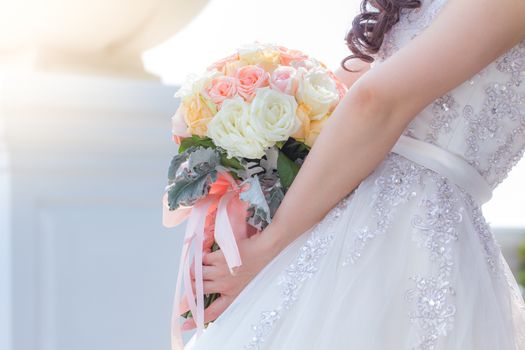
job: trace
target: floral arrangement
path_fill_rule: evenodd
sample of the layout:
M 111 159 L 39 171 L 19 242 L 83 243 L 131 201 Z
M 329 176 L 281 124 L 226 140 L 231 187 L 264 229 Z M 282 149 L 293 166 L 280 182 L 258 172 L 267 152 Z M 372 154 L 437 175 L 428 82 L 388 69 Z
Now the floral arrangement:
M 188 219 L 179 272 L 173 312 L 173 325 L 178 324 L 179 315 L 194 317 L 199 333 L 203 328 L 203 310 L 218 296 L 202 294 L 202 252 L 222 249 L 230 270 L 242 264 L 235 241 L 244 238 L 264 229 L 271 220 L 323 126 L 347 91 L 346 86 L 321 62 L 299 51 L 272 44 L 255 42 L 240 47 L 231 55 L 211 64 L 201 75 L 191 75 L 174 96 L 182 100 L 172 120 L 172 131 L 175 143 L 179 144 L 178 154 L 173 157 L 168 172 L 168 183 L 163 200 L 163 221 L 165 226 L 173 227 Z M 192 242 L 195 244 L 193 260 L 195 275 L 196 291 L 192 290 L 190 276 L 191 262 L 190 251 Z M 174 337 L 181 339 L 178 327 L 173 326 Z M 182 279 L 185 287 L 182 291 Z

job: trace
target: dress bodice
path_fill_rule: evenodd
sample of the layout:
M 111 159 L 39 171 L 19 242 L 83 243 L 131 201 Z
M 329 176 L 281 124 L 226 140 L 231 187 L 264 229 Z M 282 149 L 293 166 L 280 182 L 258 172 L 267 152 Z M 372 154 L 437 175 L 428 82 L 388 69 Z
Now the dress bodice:
M 510 170 L 521 158 L 525 151 L 525 39 L 503 54 L 468 80 L 432 102 L 415 117 L 403 133 L 408 136 L 432 143 L 462 157 L 478 171 L 493 189 L 507 176 Z M 374 56 L 375 60 L 372 66 L 383 61 L 425 29 L 433 20 L 448 0 L 423 0 L 419 9 L 403 9 L 400 15 L 400 19 L 385 36 L 384 41 L 378 53 Z

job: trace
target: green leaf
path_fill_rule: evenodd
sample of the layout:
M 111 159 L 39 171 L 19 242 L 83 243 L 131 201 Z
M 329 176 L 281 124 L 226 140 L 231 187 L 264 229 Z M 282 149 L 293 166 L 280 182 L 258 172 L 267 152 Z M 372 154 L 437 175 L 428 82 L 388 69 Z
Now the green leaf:
M 199 146 L 207 148 L 216 148 L 216 146 L 213 142 L 209 137 L 202 137 L 195 135 L 193 135 L 193 136 L 185 138 L 182 140 L 178 150 L 179 154 L 185 151 L 189 148 L 191 147 L 195 147 Z
M 288 189 L 292 183 L 299 170 L 299 166 L 293 161 L 289 158 L 280 150 L 277 162 L 277 169 L 280 179 L 282 186 L 286 189 Z
M 244 169 L 239 159 L 235 157 L 229 158 L 227 157 L 226 153 L 216 146 L 210 138 L 206 137 L 202 137 L 195 135 L 184 139 L 183 139 L 179 147 L 179 153 L 183 153 L 193 147 L 200 147 L 216 149 L 220 149 L 220 163 L 224 166 L 236 170 L 240 170 Z
M 234 157 L 230 158 L 229 159 L 225 153 L 221 153 L 220 157 L 220 161 L 223 166 L 238 170 L 240 170 L 244 169 L 239 159 Z
M 285 145 L 285 141 L 278 141 L 274 144 L 280 149 Z

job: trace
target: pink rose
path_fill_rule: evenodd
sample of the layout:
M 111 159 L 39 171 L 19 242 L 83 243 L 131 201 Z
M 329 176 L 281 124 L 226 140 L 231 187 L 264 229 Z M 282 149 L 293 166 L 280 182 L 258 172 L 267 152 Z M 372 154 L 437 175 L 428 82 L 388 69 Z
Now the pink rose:
M 211 100 L 220 107 L 220 106 L 224 100 L 233 97 L 237 93 L 236 80 L 235 78 L 227 76 L 220 76 L 212 79 L 211 83 L 207 86 L 205 90 Z
M 236 78 L 237 91 L 239 95 L 243 97 L 247 102 L 251 102 L 255 95 L 255 90 L 264 86 L 268 86 L 269 75 L 263 68 L 256 65 L 247 65 L 238 69 L 235 76 Z
M 224 73 L 223 69 L 225 65 L 231 62 L 237 61 L 239 60 L 239 56 L 238 52 L 237 52 L 233 54 L 217 61 L 208 67 L 207 70 L 210 71 L 214 69 L 216 69 Z
M 172 134 L 173 136 L 184 137 L 188 137 L 192 135 L 188 131 L 188 127 L 185 121 L 185 115 L 184 106 L 179 106 L 176 111 L 176 113 L 172 116 L 171 120 L 172 124 Z M 176 142 L 179 143 L 177 138 Z
M 289 49 L 285 47 L 281 46 L 276 46 L 276 49 L 279 51 L 280 55 L 280 63 L 283 65 L 289 66 L 292 61 L 301 61 L 307 59 L 308 57 L 307 55 L 298 50 Z
M 280 66 L 274 70 L 270 77 L 269 83 L 272 88 L 286 94 L 290 95 L 295 96 L 298 87 L 297 72 L 295 68 L 288 66 Z

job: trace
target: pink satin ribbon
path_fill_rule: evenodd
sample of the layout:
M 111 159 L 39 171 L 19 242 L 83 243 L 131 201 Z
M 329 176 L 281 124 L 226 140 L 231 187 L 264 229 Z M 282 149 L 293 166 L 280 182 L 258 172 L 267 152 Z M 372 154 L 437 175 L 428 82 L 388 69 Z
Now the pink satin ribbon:
M 179 320 L 181 313 L 187 310 L 181 310 L 182 282 L 184 280 L 184 297 L 189 309 L 192 313 L 197 329 L 197 337 L 201 335 L 204 329 L 204 300 L 202 270 L 203 251 L 205 241 L 210 249 L 214 239 L 221 248 L 231 273 L 233 274 L 233 268 L 243 264 L 237 246 L 236 239 L 248 238 L 250 229 L 246 221 L 247 211 L 249 204 L 239 198 L 239 194 L 244 190 L 228 172 L 222 170 L 218 175 L 217 179 L 211 186 L 208 196 L 199 200 L 191 207 L 181 207 L 173 211 L 169 211 L 167 193 L 163 197 L 163 226 L 170 228 L 176 226 L 188 219 L 181 255 L 172 312 L 171 329 L 172 350 L 183 350 L 182 332 Z M 190 249 L 193 242 L 195 243 L 194 252 L 195 281 L 196 293 L 194 293 L 191 283 L 190 268 Z

